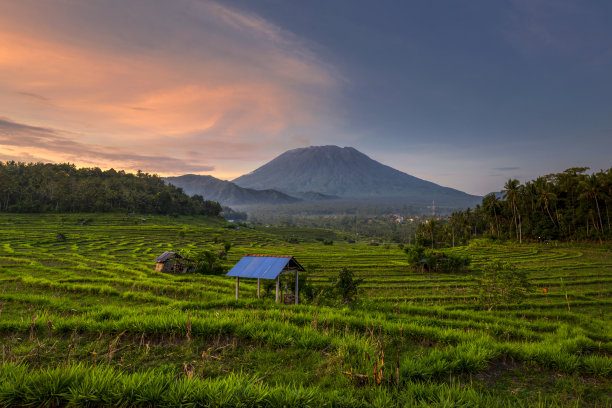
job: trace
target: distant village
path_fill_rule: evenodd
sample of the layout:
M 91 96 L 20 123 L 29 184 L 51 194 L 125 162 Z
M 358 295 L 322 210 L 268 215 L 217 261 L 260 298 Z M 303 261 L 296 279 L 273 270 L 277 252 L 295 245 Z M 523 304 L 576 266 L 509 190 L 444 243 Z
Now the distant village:
M 389 220 L 397 223 L 398 224 L 409 223 L 422 222 L 427 223 L 432 217 L 424 217 L 416 216 L 406 217 L 400 214 L 392 214 L 388 216 Z M 447 217 L 436 216 L 438 217 L 433 217 L 437 222 L 443 219 L 449 218 Z

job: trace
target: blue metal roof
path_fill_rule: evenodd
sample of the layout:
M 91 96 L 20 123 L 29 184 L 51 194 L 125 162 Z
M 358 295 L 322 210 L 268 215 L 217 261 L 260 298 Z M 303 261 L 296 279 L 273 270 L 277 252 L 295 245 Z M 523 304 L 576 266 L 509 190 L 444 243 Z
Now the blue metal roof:
M 290 261 L 293 261 L 291 266 L 298 268 L 300 270 L 304 270 L 292 256 L 250 256 L 246 255 L 225 275 L 228 276 L 234 276 L 248 278 L 276 279 Z

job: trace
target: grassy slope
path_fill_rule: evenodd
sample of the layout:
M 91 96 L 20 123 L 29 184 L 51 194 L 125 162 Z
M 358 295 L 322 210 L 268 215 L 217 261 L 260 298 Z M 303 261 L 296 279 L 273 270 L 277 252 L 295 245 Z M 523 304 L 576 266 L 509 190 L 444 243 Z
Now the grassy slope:
M 370 246 L 365 243 L 347 244 L 334 231 L 278 228 L 228 229 L 223 221 L 200 218 L 149 217 L 143 224 L 138 217 L 115 215 L 0 215 L 0 330 L 4 364 L 0 370 L 0 404 L 63 405 L 67 402 L 143 403 L 156 398 L 159 404 L 177 406 L 177 399 L 222 405 L 219 394 L 228 398 L 228 407 L 242 402 L 260 406 L 305 405 L 369 405 L 416 404 L 482 406 L 506 404 L 606 406 L 610 404 L 612 332 L 609 321 L 612 266 L 609 247 L 516 245 L 502 246 L 482 243 L 454 250 L 470 252 L 475 263 L 472 271 L 458 275 L 424 274 L 408 270 L 403 252 L 395 246 Z M 230 278 L 187 275 L 172 276 L 154 272 L 152 259 L 163 251 L 181 247 L 217 247 L 224 241 L 233 242 L 228 267 L 246 253 L 293 254 L 322 283 L 344 266 L 366 278 L 364 302 L 357 310 L 342 310 L 304 305 L 287 307 L 255 299 L 255 282 L 241 282 L 241 300 L 233 300 L 234 283 Z M 479 265 L 494 259 L 506 259 L 529 271 L 536 290 L 522 305 L 505 305 L 491 312 L 478 310 L 473 299 Z M 359 378 L 341 373 L 352 372 L 370 376 L 365 387 Z M 293 235 L 303 242 L 291 245 L 284 240 Z M 334 245 L 323 245 L 315 239 L 334 239 Z M 373 371 L 379 372 L 380 385 L 374 386 Z M 63 242 L 55 238 L 59 231 L 68 238 Z M 89 225 L 80 225 L 81 218 L 91 218 Z

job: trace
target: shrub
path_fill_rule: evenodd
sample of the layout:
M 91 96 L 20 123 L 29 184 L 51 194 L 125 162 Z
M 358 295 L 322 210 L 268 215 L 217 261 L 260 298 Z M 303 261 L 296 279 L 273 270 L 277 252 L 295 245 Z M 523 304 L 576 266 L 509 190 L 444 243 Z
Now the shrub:
M 515 303 L 521 303 L 525 296 L 531 289 L 531 285 L 527 278 L 527 271 L 509 263 L 500 261 L 495 261 L 484 266 L 479 284 L 479 303 L 490 310 L 502 303 L 512 302 Z
M 363 278 L 356 279 L 353 272 L 346 268 L 342 268 L 334 284 L 332 285 L 333 291 L 340 299 L 342 303 L 346 304 L 350 304 L 355 301 L 359 291 L 359 287 L 363 282 Z
M 426 249 L 420 245 L 415 245 L 407 247 L 404 251 L 408 256 L 408 261 L 411 266 L 418 266 L 422 265 L 422 261 L 425 257 L 425 253 Z
M 422 266 L 431 271 L 442 272 L 457 272 L 471 264 L 471 259 L 469 255 L 454 254 L 431 250 L 419 245 L 415 245 L 406 248 L 404 250 L 408 257 L 408 261 L 411 266 Z
M 181 250 L 180 255 L 194 262 L 193 272 L 202 274 L 219 275 L 224 274 L 228 269 L 221 265 L 221 260 L 224 259 L 225 254 L 221 253 L 218 254 L 210 250 Z

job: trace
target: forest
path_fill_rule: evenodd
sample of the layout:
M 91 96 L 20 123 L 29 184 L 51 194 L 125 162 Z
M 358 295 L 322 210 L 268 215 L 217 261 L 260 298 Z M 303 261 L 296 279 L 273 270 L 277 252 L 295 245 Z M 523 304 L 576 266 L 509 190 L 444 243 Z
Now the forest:
M 165 184 L 160 177 L 139 171 L 135 174 L 128 173 L 111 169 L 104 171 L 98 168 L 77 168 L 72 164 L 28 163 L 10 161 L 0 163 L 0 212 L 33 213 L 116 212 L 132 212 L 144 214 L 187 215 L 217 215 L 222 211 L 219 203 L 206 200 L 197 195 L 190 197 L 179 188 Z
M 482 237 L 503 240 L 547 242 L 551 240 L 570 241 L 582 240 L 599 241 L 609 240 L 611 236 L 610 216 L 609 211 L 612 204 L 612 168 L 587 175 L 588 167 L 569 168 L 560 173 L 546 175 L 522 184 L 517 179 L 511 179 L 506 182 L 500 196 L 492 193 L 484 197 L 481 203 L 474 208 L 455 212 L 446 220 L 430 220 L 419 225 L 416 235 L 417 241 L 426 246 L 453 246 L 466 243 L 473 237 Z

